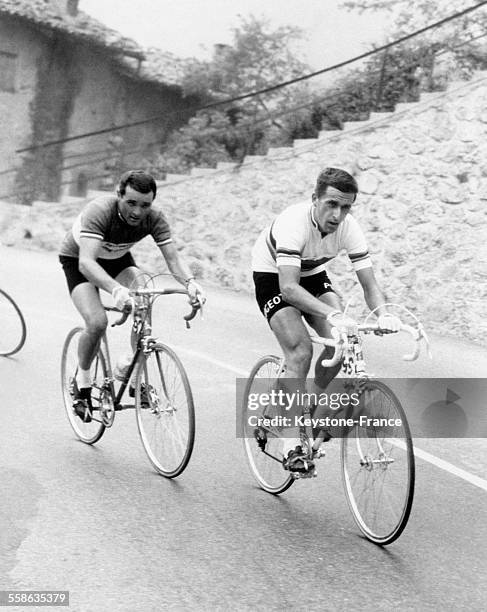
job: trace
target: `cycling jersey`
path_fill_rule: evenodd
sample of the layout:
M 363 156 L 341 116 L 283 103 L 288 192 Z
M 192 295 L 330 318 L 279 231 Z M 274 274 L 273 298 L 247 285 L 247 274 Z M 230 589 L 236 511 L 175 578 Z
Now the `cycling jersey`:
M 349 213 L 338 226 L 335 232 L 328 234 L 323 234 L 320 230 L 313 214 L 313 205 L 307 202 L 293 205 L 284 210 L 271 225 L 260 234 L 254 246 L 252 253 L 252 270 L 256 272 L 270 272 L 277 273 L 278 266 L 285 265 L 295 266 L 301 268 L 301 277 L 311 276 L 324 270 L 328 262 L 335 257 L 342 249 L 346 251 L 356 271 L 372 266 L 368 251 L 366 241 L 358 222 Z
M 118 259 L 125 255 L 132 246 L 148 235 L 152 235 L 157 245 L 162 246 L 172 241 L 169 226 L 161 210 L 151 208 L 149 214 L 136 226 L 131 226 L 124 221 L 118 210 L 117 197 L 109 195 L 99 197 L 89 203 L 75 220 L 71 230 L 67 234 L 61 246 L 60 255 L 70 257 L 79 257 L 79 243 L 81 237 L 93 238 L 100 241 L 101 247 L 97 257 L 101 259 Z

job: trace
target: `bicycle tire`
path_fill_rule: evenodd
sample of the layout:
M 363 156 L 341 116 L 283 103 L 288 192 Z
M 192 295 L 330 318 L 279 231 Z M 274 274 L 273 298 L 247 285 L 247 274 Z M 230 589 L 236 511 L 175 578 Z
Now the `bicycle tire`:
M 21 350 L 25 343 L 27 333 L 25 320 L 20 309 L 12 297 L 0 288 L 0 319 L 2 322 L 3 329 L 0 341 L 0 356 L 9 356 L 13 355 Z
M 135 387 L 135 404 L 138 429 L 143 446 L 151 464 L 158 473 L 168 478 L 178 477 L 188 465 L 193 450 L 195 434 L 195 414 L 193 397 L 188 377 L 180 360 L 174 351 L 166 345 L 157 342 L 148 355 L 143 357 L 137 368 Z
M 342 438 L 341 457 L 342 477 L 348 504 L 356 524 L 368 540 L 380 545 L 388 545 L 400 536 L 407 524 L 413 503 L 415 478 L 415 466 L 412 440 L 405 413 L 399 401 L 392 391 L 378 381 L 368 381 L 360 395 L 360 406 L 354 418 L 358 420 L 361 415 L 372 420 L 370 425 L 364 426 L 357 424 Z M 399 419 L 401 425 L 392 427 L 373 424 L 375 418 Z
M 278 377 L 281 361 L 277 356 L 269 355 L 260 359 L 254 366 L 250 373 L 245 387 L 241 412 L 242 421 L 241 428 L 245 453 L 251 472 L 261 488 L 270 493 L 276 495 L 283 493 L 293 484 L 294 480 L 290 473 L 284 470 L 282 464 L 279 460 L 282 454 L 281 450 L 283 443 L 282 437 L 275 435 L 272 429 L 266 430 L 267 439 L 264 450 L 270 454 L 265 454 L 260 448 L 254 435 L 255 427 L 248 422 L 251 414 L 255 416 L 255 410 L 249 412 L 249 394 L 258 387 L 261 394 L 264 390 L 256 383 L 256 379 L 275 381 Z
M 76 327 L 69 332 L 67 336 L 63 347 L 61 363 L 61 382 L 64 405 L 69 422 L 76 436 L 83 442 L 90 445 L 96 443 L 102 436 L 105 430 L 105 426 L 96 415 L 96 409 L 98 397 L 96 392 L 100 387 L 107 375 L 107 370 L 105 360 L 100 349 L 92 365 L 93 377 L 93 381 L 92 402 L 94 410 L 94 419 L 89 423 L 84 423 L 76 414 L 73 407 L 73 382 L 78 362 L 77 348 L 78 344 L 75 338 L 85 330 L 80 327 Z

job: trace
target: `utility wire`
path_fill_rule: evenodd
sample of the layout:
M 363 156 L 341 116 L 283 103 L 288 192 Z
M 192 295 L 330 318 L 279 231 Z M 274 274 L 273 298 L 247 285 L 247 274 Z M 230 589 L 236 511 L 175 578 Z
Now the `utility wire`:
M 161 144 L 155 141 L 148 144 L 126 152 L 120 152 L 116 151 L 112 148 L 108 148 L 101 150 L 80 152 L 67 155 L 64 159 L 66 161 L 70 159 L 87 157 L 90 159 L 74 164 L 62 166 L 61 170 L 64 171 L 78 167 L 105 161 L 113 161 L 113 158 L 120 155 L 126 159 L 143 151 L 150 147 Z M 251 128 L 257 125 L 264 124 L 287 115 L 306 108 L 316 107 L 324 103 L 328 103 L 328 108 L 336 106 L 336 100 L 341 96 L 340 92 L 331 93 L 321 96 L 317 91 L 315 96 L 311 102 L 307 102 L 284 109 L 279 112 L 269 113 L 266 117 L 262 117 L 251 122 L 244 122 L 238 125 L 238 128 Z M 437 58 L 451 51 L 453 51 L 487 36 L 487 31 L 477 36 L 472 36 L 467 40 L 440 50 L 432 54 L 433 57 Z M 15 172 L 19 168 L 14 167 L 0 171 L 0 176 Z M 215 135 L 228 132 L 228 128 L 222 128 L 211 133 Z M 417 60 L 405 65 L 404 68 L 411 68 L 417 65 Z M 106 155 L 106 158 L 92 158 L 96 155 Z M 380 67 L 374 74 L 379 74 L 381 70 Z M 322 90 L 323 95 L 328 90 Z M 76 183 L 75 180 L 68 184 Z
M 108 133 L 157 121 L 182 112 L 186 114 L 189 112 L 193 113 L 228 104 L 275 91 L 281 88 L 300 82 L 353 63 L 380 52 L 402 43 L 425 32 L 444 25 L 449 22 L 464 16 L 482 7 L 487 4 L 487 0 L 483 1 L 404 36 L 396 40 L 349 59 L 308 74 L 259 90 L 193 108 L 189 107 L 181 111 L 176 111 L 121 125 L 85 133 L 61 139 L 54 140 L 16 150 L 15 153 L 22 153 L 94 136 Z

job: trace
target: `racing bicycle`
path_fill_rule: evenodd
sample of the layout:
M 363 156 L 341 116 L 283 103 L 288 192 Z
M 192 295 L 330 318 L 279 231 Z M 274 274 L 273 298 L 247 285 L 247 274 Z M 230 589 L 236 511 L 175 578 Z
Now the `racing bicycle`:
M 103 335 L 98 352 L 91 367 L 92 381 L 92 401 L 93 411 L 89 411 L 89 422 L 81 419 L 75 411 L 76 394 L 75 381 L 78 364 L 77 347 L 83 327 L 76 327 L 68 333 L 62 353 L 61 376 L 63 399 L 69 422 L 77 437 L 86 444 L 94 444 L 101 438 L 105 430 L 113 425 L 117 411 L 135 409 L 138 429 L 143 446 L 152 465 L 159 474 L 172 479 L 181 474 L 189 462 L 193 448 L 195 432 L 195 418 L 193 397 L 188 377 L 180 360 L 173 349 L 152 336 L 152 308 L 156 299 L 162 295 L 181 294 L 188 295 L 186 290 L 180 288 L 152 289 L 145 287 L 131 291 L 134 301 L 132 332 L 137 343 L 132 358 L 117 389 L 112 367 L 107 334 Z M 114 307 L 105 306 L 105 311 L 121 313 L 120 317 L 111 326 L 123 325 L 129 316 L 129 311 L 121 311 Z M 201 306 L 198 302 L 191 304 L 191 312 L 183 317 L 187 327 Z M 128 392 L 130 403 L 121 403 L 131 378 L 135 378 L 134 387 Z
M 371 333 L 381 335 L 381 330 L 374 324 L 359 325 L 356 335 L 337 334 L 332 339 L 311 335 L 313 344 L 334 347 L 334 357 L 321 361 L 324 367 L 336 366 L 342 359 L 341 378 L 337 378 L 351 397 L 354 392 L 359 399 L 356 406 L 347 408 L 338 430 L 341 438 L 341 471 L 347 501 L 355 522 L 365 537 L 376 544 L 387 545 L 397 539 L 405 528 L 410 514 L 414 496 L 415 468 L 413 447 L 410 430 L 404 410 L 396 395 L 381 381 L 373 380 L 367 372 L 363 355 L 362 336 Z M 284 368 L 284 360 L 271 354 L 260 359 L 253 367 L 247 380 L 243 394 L 241 429 L 246 456 L 252 473 L 261 488 L 272 494 L 284 493 L 298 478 L 309 478 L 316 475 L 316 469 L 292 472 L 283 469 L 283 451 L 282 407 L 264 403 L 258 415 L 250 399 L 262 393 L 267 399 L 277 387 Z M 314 426 L 312 417 L 314 406 L 309 402 L 304 402 L 300 424 L 301 447 L 310 466 L 324 455 L 323 444 L 331 430 Z M 415 350 L 402 358 L 413 361 L 419 355 L 421 339 L 425 341 L 429 355 L 428 339 L 421 324 L 416 320 L 415 326 L 402 325 L 400 331 L 410 334 L 415 341 Z
M 26 339 L 26 324 L 22 312 L 14 300 L 4 290 L 0 289 L 0 319 L 2 326 L 2 331 L 0 335 L 0 356 L 10 356 L 20 351 L 24 344 Z

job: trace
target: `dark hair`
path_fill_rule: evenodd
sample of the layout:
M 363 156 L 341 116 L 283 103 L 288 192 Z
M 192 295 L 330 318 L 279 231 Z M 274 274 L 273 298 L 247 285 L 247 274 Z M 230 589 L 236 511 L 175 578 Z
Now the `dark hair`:
M 337 168 L 328 167 L 321 171 L 318 177 L 315 189 L 315 193 L 318 198 L 325 193 L 328 186 L 333 187 L 344 193 L 349 193 L 358 194 L 358 186 L 355 178 L 345 171 Z
M 121 196 L 125 194 L 127 185 L 128 185 L 138 192 L 144 193 L 153 192 L 154 198 L 156 197 L 157 187 L 154 178 L 149 174 L 141 170 L 134 170 L 124 173 L 121 178 L 118 189 Z

